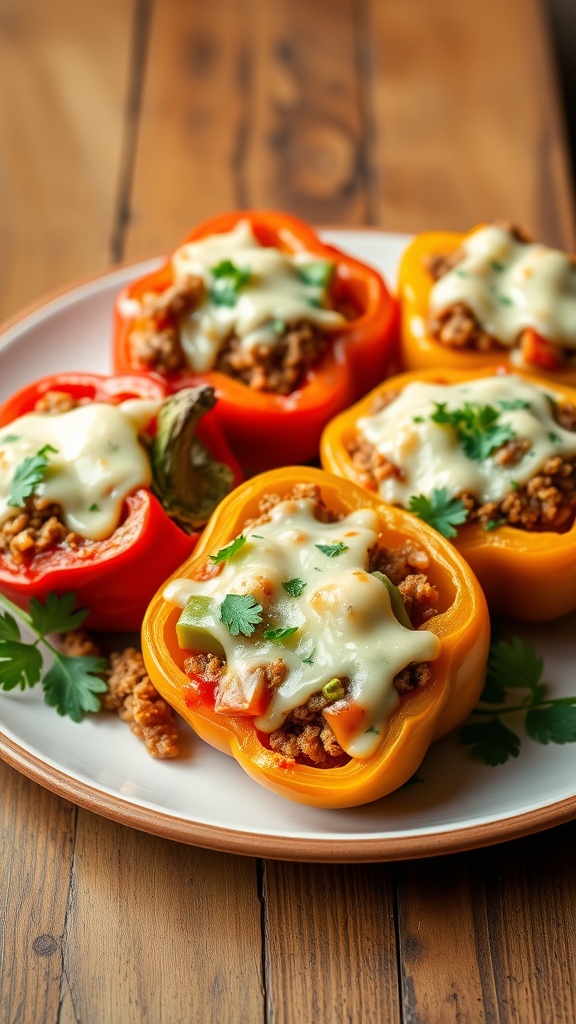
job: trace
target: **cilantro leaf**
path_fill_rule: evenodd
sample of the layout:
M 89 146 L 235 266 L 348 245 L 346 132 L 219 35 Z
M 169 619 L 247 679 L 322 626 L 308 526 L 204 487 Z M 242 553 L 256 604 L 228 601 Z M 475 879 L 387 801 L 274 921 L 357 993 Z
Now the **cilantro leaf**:
M 488 458 L 490 454 L 516 435 L 509 424 L 499 422 L 500 412 L 493 406 L 467 402 L 463 406 L 453 410 L 448 410 L 445 403 L 435 403 L 437 409 L 431 415 L 431 419 L 438 424 L 449 426 L 455 431 L 458 440 L 465 453 L 471 460 L 480 461 Z
M 257 603 L 253 595 L 249 594 L 239 595 L 227 594 L 221 605 L 220 612 L 221 621 L 226 625 L 231 635 L 236 636 L 241 633 L 246 636 L 252 635 L 256 625 L 262 621 L 262 606 Z
M 463 502 L 457 498 L 452 498 L 447 488 L 433 489 L 429 499 L 426 495 L 411 496 L 409 504 L 409 510 L 433 527 L 446 538 L 451 538 L 457 535 L 456 525 L 460 525 L 466 521 L 468 514 Z
M 7 502 L 9 506 L 18 507 L 24 507 L 27 498 L 33 495 L 38 485 L 45 479 L 48 463 L 46 452 L 56 452 L 50 445 L 46 445 L 33 456 L 26 456 L 16 467 Z
M 315 547 L 328 557 L 335 557 L 348 550 L 348 546 L 341 542 L 332 545 L 316 544 Z
M 64 655 L 48 639 L 48 633 L 62 633 L 78 628 L 88 612 L 74 609 L 75 594 L 58 595 L 49 593 L 44 604 L 36 599 L 30 600 L 30 614 L 25 613 L 6 597 L 0 593 L 0 606 L 9 609 L 0 615 L 0 688 L 7 689 L 32 687 L 41 680 L 46 704 L 56 708 L 59 714 L 67 714 L 75 721 L 79 721 L 83 711 L 98 711 L 101 703 L 95 694 L 106 691 L 107 683 L 96 675 L 107 670 L 106 659 L 89 655 L 72 657 Z M 21 641 L 17 617 L 37 636 L 31 643 Z M 44 663 L 41 647 L 53 656 L 54 662 L 42 679 Z
M 540 682 L 543 670 L 543 659 L 538 656 L 534 648 L 519 636 L 513 636 L 510 641 L 502 639 L 491 645 L 489 669 L 489 673 L 493 680 L 498 680 L 504 688 L 527 689 L 535 692 Z
M 9 640 L 20 640 L 20 633 L 18 625 L 15 619 L 7 611 L 0 616 L 0 641 Z
M 96 674 L 106 672 L 107 664 L 104 658 L 93 656 L 67 656 L 57 653 L 54 663 L 45 676 L 42 684 L 46 703 L 57 711 L 61 715 L 67 715 L 75 722 L 81 721 L 83 712 L 97 712 L 100 708 L 100 702 L 96 694 L 103 692 L 107 689 L 107 683 Z
M 74 593 L 66 593 L 60 596 L 53 592 L 49 592 L 43 605 L 37 598 L 30 598 L 30 618 L 32 628 L 38 633 L 44 635 L 57 632 L 62 633 L 78 629 L 88 614 L 88 609 L 75 609 L 75 599 Z
M 301 596 L 308 583 L 300 578 L 294 578 L 282 583 L 282 587 L 289 596 L 296 598 Z
M 35 645 L 26 643 L 19 640 L 2 640 L 0 644 L 0 685 L 4 690 L 8 691 L 18 687 L 22 690 L 33 687 L 41 679 L 42 663 L 42 658 L 41 654 Z
M 507 521 L 505 518 L 500 518 L 498 519 L 491 519 L 485 522 L 483 526 L 484 531 L 491 532 L 505 525 Z
M 279 627 L 263 631 L 263 638 L 267 640 L 271 640 L 275 642 L 281 642 L 291 636 L 297 631 L 299 627 L 296 626 L 292 627 Z
M 502 410 L 507 411 L 523 410 L 530 409 L 530 402 L 520 398 L 515 398 L 511 399 L 504 399 L 498 400 L 498 404 Z
M 526 731 L 533 740 L 545 745 L 551 742 L 558 744 L 563 744 L 576 741 L 576 697 L 573 705 L 556 704 L 541 708 L 535 708 L 528 711 L 525 720 Z
M 504 725 L 498 717 L 494 717 L 485 722 L 465 724 L 459 731 L 460 738 L 463 743 L 470 746 L 472 755 L 491 767 L 506 763 L 510 757 L 518 757 L 521 742 L 518 736 Z
M 240 268 L 230 260 L 224 260 L 211 268 L 213 282 L 210 291 L 211 301 L 216 305 L 232 307 L 237 303 L 240 290 L 251 279 L 251 270 Z
M 244 535 L 240 535 L 229 544 L 218 551 L 216 555 L 209 555 L 210 559 L 214 564 L 218 564 L 224 561 L 229 561 L 246 542 L 246 538 Z
M 320 260 L 312 262 L 298 265 L 297 270 L 298 277 L 307 285 L 323 288 L 327 288 L 329 284 L 335 268 L 335 263 L 325 260 Z

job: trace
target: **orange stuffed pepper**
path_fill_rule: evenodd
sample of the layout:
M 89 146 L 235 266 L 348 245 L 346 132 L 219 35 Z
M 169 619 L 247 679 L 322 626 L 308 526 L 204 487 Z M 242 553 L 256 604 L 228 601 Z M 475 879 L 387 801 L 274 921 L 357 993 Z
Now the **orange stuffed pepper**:
M 449 536 L 479 578 L 492 610 L 513 619 L 537 621 L 552 619 L 576 610 L 576 390 L 526 374 L 487 369 L 470 372 L 446 369 L 402 374 L 391 379 L 330 423 L 320 443 L 323 467 L 366 488 L 386 502 L 408 508 Z
M 475 578 L 453 547 L 435 531 L 401 510 L 386 507 L 372 494 L 314 468 L 293 467 L 271 471 L 247 482 L 221 503 L 191 559 L 175 573 L 151 602 L 143 626 L 143 652 L 149 676 L 161 694 L 206 742 L 229 754 L 260 784 L 294 801 L 326 808 L 350 807 L 378 799 L 405 783 L 418 768 L 430 744 L 460 723 L 473 707 L 483 687 L 489 639 L 489 622 L 485 599 Z
M 396 341 L 397 305 L 376 270 L 324 243 L 308 225 L 285 213 L 253 211 L 219 215 L 191 230 L 161 269 L 130 284 L 120 295 L 115 310 L 114 364 L 116 371 L 152 370 L 162 375 L 172 390 L 202 381 L 213 387 L 218 399 L 215 413 L 239 462 L 252 471 L 315 458 L 322 429 L 330 418 L 385 378 Z
M 461 370 L 479 369 L 499 363 L 511 368 L 519 368 L 568 384 L 576 385 L 576 267 L 570 255 L 529 241 L 517 229 L 496 225 L 480 225 L 466 234 L 450 232 L 429 232 L 418 236 L 408 247 L 401 261 L 399 276 L 399 296 L 401 307 L 401 364 L 405 370 L 432 369 L 445 366 Z

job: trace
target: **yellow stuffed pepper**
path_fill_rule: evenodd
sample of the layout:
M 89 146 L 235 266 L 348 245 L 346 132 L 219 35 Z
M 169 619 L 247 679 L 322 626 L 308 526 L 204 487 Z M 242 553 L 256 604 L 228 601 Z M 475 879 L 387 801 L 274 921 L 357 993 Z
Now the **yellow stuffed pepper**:
M 510 368 L 519 368 L 564 383 L 576 385 L 576 267 L 570 255 L 530 241 L 517 229 L 495 224 L 478 226 L 468 233 L 430 232 L 417 236 L 404 253 L 399 270 L 399 296 L 401 307 L 401 366 L 407 370 L 433 369 L 444 366 L 461 370 L 481 369 L 499 362 Z
M 365 487 L 386 502 L 410 509 L 449 537 L 479 578 L 491 610 L 518 620 L 546 621 L 576 610 L 576 390 L 525 374 L 496 369 L 467 372 L 445 369 L 394 376 L 328 425 L 320 442 L 323 468 Z
M 327 809 L 352 806 L 376 800 L 405 783 L 418 768 L 431 742 L 455 727 L 468 715 L 482 690 L 489 640 L 489 622 L 485 599 L 475 578 L 453 547 L 436 532 L 403 511 L 387 507 L 355 485 L 313 468 L 297 467 L 274 470 L 248 481 L 222 502 L 205 531 L 194 556 L 172 576 L 150 604 L 143 626 L 143 652 L 148 672 L 156 688 L 206 742 L 232 755 L 255 781 L 291 800 Z

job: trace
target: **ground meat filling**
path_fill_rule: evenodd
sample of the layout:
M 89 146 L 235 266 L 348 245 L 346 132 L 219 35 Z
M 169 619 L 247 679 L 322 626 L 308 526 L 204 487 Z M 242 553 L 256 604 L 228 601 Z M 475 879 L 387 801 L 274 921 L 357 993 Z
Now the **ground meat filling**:
M 215 370 L 240 381 L 255 390 L 287 395 L 303 385 L 308 371 L 318 360 L 329 345 L 327 335 L 310 323 L 299 322 L 287 325 L 284 332 L 275 343 L 243 348 L 239 337 L 233 334 L 227 339 L 218 355 Z M 170 373 L 185 368 L 186 362 L 179 335 L 179 321 L 199 304 L 206 290 L 202 279 L 191 276 L 174 284 L 161 293 L 146 293 L 142 300 L 142 317 L 138 327 L 131 332 L 129 342 L 131 356 L 139 367 L 161 373 Z
M 63 511 L 60 505 L 38 496 L 33 495 L 27 499 L 23 508 L 19 508 L 15 513 L 3 522 L 0 528 L 0 552 L 8 555 L 14 565 L 20 567 L 28 564 L 37 556 L 59 545 L 77 546 L 82 540 L 78 535 L 68 529 L 63 520 Z
M 432 337 L 448 347 L 460 350 L 471 350 L 484 353 L 499 352 L 507 348 L 496 338 L 484 330 L 474 314 L 465 304 L 458 302 L 437 314 L 430 314 L 427 325 Z M 435 253 L 424 258 L 424 265 L 434 282 L 438 280 L 460 263 L 464 257 L 463 251 L 459 249 L 451 253 Z M 498 223 L 507 230 L 519 241 L 531 241 L 517 226 L 508 223 Z
M 557 455 L 547 460 L 539 473 L 527 483 L 509 491 L 501 502 L 480 503 L 477 497 L 469 491 L 458 495 L 469 512 L 467 522 L 476 522 L 483 526 L 507 525 L 533 532 L 543 531 L 564 532 L 571 528 L 576 516 L 576 460 L 565 460 Z M 376 447 L 359 435 L 345 446 L 357 472 L 359 482 L 368 489 L 377 491 L 381 482 L 392 475 L 402 479 L 402 469 L 377 451 Z M 494 460 L 504 466 L 515 466 L 530 448 L 530 441 L 522 438 L 513 438 L 493 453 Z M 562 429 L 576 431 L 576 407 L 570 403 L 555 405 L 554 417 Z
M 16 567 L 28 565 L 34 558 L 59 545 L 78 546 L 82 539 L 65 525 L 63 509 L 59 504 L 37 495 L 33 495 L 26 499 L 24 506 L 16 509 L 12 515 L 5 519 L 0 527 L 0 552 L 8 556 Z M 76 407 L 77 401 L 67 392 L 47 391 L 36 403 L 34 411 L 50 415 L 66 412 Z
M 270 749 L 295 762 L 315 767 L 328 768 L 339 767 L 351 760 L 340 746 L 323 713 L 329 702 L 322 693 L 316 693 L 303 705 L 294 709 L 287 717 L 281 727 L 268 735 L 261 734 L 260 738 Z M 438 613 L 439 592 L 425 573 L 430 564 L 427 554 L 415 544 L 407 543 L 400 547 L 391 549 L 376 544 L 369 554 L 368 572 L 381 571 L 399 588 L 409 619 L 414 628 L 418 628 Z M 282 501 L 289 499 L 311 499 L 316 503 L 315 516 L 322 522 L 337 522 L 338 516 L 324 504 L 318 486 L 310 484 L 300 484 L 288 495 L 269 494 L 263 497 L 259 507 L 260 515 L 244 524 L 246 529 L 251 529 L 270 520 L 271 510 Z M 199 677 L 214 687 L 215 693 L 226 671 L 226 661 L 219 656 L 211 653 L 195 653 L 184 661 L 184 671 L 192 677 Z M 430 668 L 427 662 L 408 666 L 393 679 L 394 688 L 400 696 L 426 684 L 430 677 Z M 265 673 L 265 681 L 271 691 L 281 685 L 288 669 L 281 657 L 268 664 L 254 667 Z M 349 681 L 345 678 L 340 680 L 346 692 Z
M 146 672 L 141 652 L 130 647 L 121 651 L 111 653 L 108 658 L 109 670 L 105 675 L 108 687 L 102 698 L 103 709 L 117 712 L 122 720 L 128 723 L 133 734 L 144 741 L 147 752 L 156 759 L 169 759 L 179 756 L 179 743 L 175 715 L 172 709 L 160 696 Z M 66 654 L 71 656 L 102 655 L 101 650 L 89 634 L 82 631 L 73 631 L 62 636 L 61 643 Z

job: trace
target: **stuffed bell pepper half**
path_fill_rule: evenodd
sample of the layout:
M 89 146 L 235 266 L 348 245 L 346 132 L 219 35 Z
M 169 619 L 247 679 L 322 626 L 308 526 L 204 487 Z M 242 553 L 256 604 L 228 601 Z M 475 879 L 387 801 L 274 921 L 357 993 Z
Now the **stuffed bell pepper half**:
M 477 575 L 492 610 L 513 620 L 544 621 L 576 611 L 576 390 L 529 374 L 492 369 L 465 372 L 451 369 L 402 374 L 392 378 L 329 424 L 320 443 L 323 468 L 365 487 L 386 502 L 411 510 L 450 538 Z
M 118 373 L 136 369 L 161 373 L 172 390 L 202 381 L 214 387 L 218 400 L 215 415 L 242 467 L 255 471 L 315 458 L 322 428 L 331 417 L 383 380 L 390 364 L 396 337 L 397 305 L 377 271 L 322 241 L 308 225 L 286 213 L 250 211 L 219 215 L 191 230 L 161 269 L 132 282 L 118 297 L 115 313 L 114 367 Z
M 139 630 L 147 603 L 163 579 L 190 554 L 215 505 L 240 480 L 240 470 L 229 451 L 213 415 L 214 393 L 208 386 L 191 388 L 169 397 L 162 379 L 141 373 L 114 377 L 85 373 L 59 373 L 28 384 L 0 407 L 0 592 L 24 608 L 32 597 L 43 601 L 50 592 L 74 592 L 78 606 L 89 609 L 86 625 L 94 630 Z
M 432 529 L 401 510 L 387 507 L 357 486 L 314 468 L 288 467 L 260 475 L 243 484 L 218 507 L 191 558 L 164 585 L 151 602 L 143 624 L 143 653 L 148 673 L 158 691 L 208 743 L 232 755 L 255 781 L 291 800 L 323 808 L 349 807 L 375 800 L 403 785 L 419 767 L 430 744 L 460 723 L 473 707 L 483 687 L 489 639 L 489 622 L 485 599 L 476 579 L 454 548 Z
M 417 236 L 407 249 L 401 261 L 399 277 L 399 296 L 401 307 L 401 365 L 406 371 L 447 367 L 462 370 L 480 369 L 498 363 L 576 386 L 576 265 L 571 255 L 532 241 L 516 227 L 496 223 L 477 227 L 468 233 L 430 232 Z

